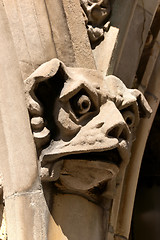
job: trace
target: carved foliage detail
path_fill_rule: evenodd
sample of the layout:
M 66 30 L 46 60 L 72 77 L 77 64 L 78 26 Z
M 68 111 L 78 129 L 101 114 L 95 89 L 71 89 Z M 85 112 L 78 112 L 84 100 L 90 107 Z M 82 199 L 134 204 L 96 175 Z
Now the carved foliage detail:
M 100 72 L 96 70 L 66 67 L 62 62 L 57 59 L 53 59 L 39 67 L 25 82 L 26 101 L 31 118 L 31 124 L 41 166 L 41 175 L 43 180 L 52 181 L 58 180 L 66 188 L 85 191 L 93 188 L 116 177 L 117 173 L 129 162 L 131 144 L 134 138 L 135 131 L 139 121 L 139 117 L 145 117 L 150 115 L 151 110 L 142 93 L 135 89 L 128 89 L 121 80 L 114 76 L 110 76 L 104 77 Z
M 83 10 L 83 14 L 85 18 L 85 21 L 88 33 L 89 38 L 92 44 L 103 39 L 105 30 L 106 31 L 108 31 L 109 26 L 109 22 L 107 22 L 109 18 L 111 10 L 110 4 L 109 0 L 80 0 L 80 3 Z

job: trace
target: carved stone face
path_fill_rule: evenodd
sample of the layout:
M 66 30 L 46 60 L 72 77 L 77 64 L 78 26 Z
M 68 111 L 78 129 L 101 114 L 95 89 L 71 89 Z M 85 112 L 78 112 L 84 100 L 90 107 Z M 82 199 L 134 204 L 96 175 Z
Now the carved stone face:
M 36 144 L 40 154 L 39 158 L 42 166 L 42 175 L 45 180 L 59 181 L 64 188 L 85 191 L 93 188 L 116 177 L 119 171 L 125 167 L 129 161 L 131 144 L 133 140 L 136 128 L 138 124 L 140 115 L 145 116 L 150 114 L 151 110 L 143 96 L 138 90 L 127 89 L 120 79 L 114 76 L 103 77 L 101 73 L 96 70 L 73 68 L 68 68 L 56 58 L 39 67 L 25 82 L 27 103 L 31 116 L 31 123 Z

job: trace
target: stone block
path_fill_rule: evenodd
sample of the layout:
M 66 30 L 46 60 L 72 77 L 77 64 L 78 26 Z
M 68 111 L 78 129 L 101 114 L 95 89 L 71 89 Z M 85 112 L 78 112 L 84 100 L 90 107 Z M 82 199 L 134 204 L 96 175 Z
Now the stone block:
M 27 193 L 21 194 L 15 194 L 5 199 L 6 210 L 7 220 L 7 228 L 8 238 L 12 240 L 29 240 L 27 239 L 34 240 L 47 240 L 47 212 L 45 212 L 46 206 L 45 207 L 46 203 L 45 200 L 41 200 L 43 195 L 41 191 L 36 191 L 34 192 Z

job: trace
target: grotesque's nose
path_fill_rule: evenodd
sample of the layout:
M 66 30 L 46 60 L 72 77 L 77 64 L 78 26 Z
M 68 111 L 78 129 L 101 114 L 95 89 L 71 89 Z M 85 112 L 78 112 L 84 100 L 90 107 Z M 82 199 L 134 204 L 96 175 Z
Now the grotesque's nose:
M 126 124 L 124 123 L 126 122 L 119 122 L 119 123 L 115 125 L 109 129 L 107 130 L 106 135 L 108 137 L 115 138 L 119 140 L 122 140 L 129 141 L 130 137 L 130 132 Z
M 109 101 L 101 107 L 101 112 L 99 118 L 99 120 L 105 119 L 105 120 L 101 126 L 101 130 L 105 136 L 109 139 L 113 138 L 118 140 L 119 141 L 123 140 L 128 141 L 132 140 L 131 139 L 131 133 L 121 113 L 117 108 L 115 104 L 111 101 Z

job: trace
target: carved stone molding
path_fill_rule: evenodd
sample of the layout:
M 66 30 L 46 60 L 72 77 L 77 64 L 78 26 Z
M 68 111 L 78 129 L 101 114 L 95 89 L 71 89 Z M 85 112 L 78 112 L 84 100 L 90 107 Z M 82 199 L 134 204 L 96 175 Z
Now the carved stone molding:
M 58 188 L 82 193 L 89 192 L 94 195 L 95 189 L 100 188 L 102 192 L 106 190 L 108 182 L 112 182 L 127 164 L 129 160 L 131 144 L 135 137 L 135 132 L 140 117 L 150 116 L 151 110 L 144 97 L 139 90 L 126 88 L 120 79 L 112 75 L 105 77 L 98 70 L 66 67 L 62 62 L 57 59 L 53 59 L 39 67 L 25 82 L 26 101 L 31 118 L 31 124 L 41 166 L 41 176 L 44 181 L 55 181 Z

